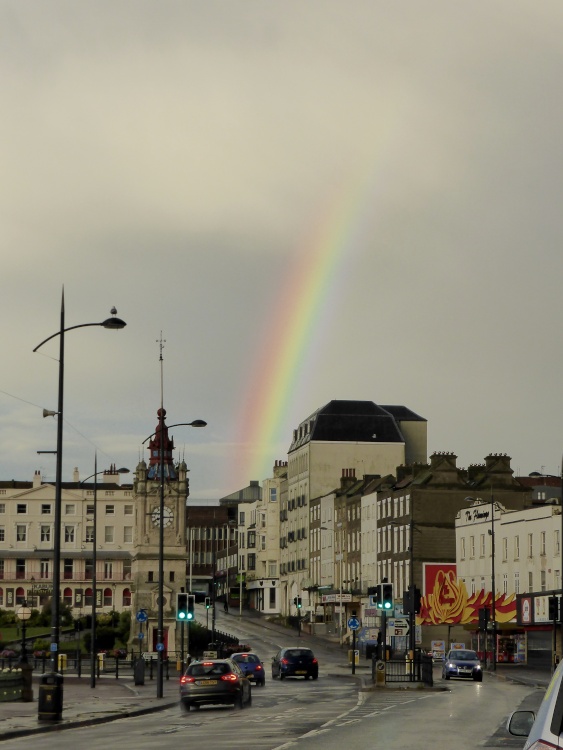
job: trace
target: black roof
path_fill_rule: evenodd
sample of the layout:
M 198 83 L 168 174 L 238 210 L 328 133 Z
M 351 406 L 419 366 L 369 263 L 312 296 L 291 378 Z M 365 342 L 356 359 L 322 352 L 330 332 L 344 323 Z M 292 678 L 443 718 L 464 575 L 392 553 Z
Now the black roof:
M 399 425 L 399 421 L 426 421 L 405 406 L 380 406 L 371 401 L 334 400 L 319 409 L 301 423 L 295 434 L 289 450 L 293 450 L 310 441 L 359 442 L 381 442 L 388 443 L 405 441 Z

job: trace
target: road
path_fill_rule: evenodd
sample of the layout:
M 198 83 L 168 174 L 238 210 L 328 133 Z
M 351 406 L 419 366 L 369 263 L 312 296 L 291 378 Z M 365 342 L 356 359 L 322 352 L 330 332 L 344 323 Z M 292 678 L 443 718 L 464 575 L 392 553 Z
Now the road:
M 381 690 L 361 692 L 352 676 L 331 677 L 331 665 L 337 660 L 342 664 L 342 655 L 329 648 L 317 650 L 320 663 L 319 681 L 296 679 L 272 680 L 269 667 L 271 656 L 279 646 L 296 641 L 295 636 L 280 643 L 279 633 L 262 628 L 260 621 L 234 620 L 229 624 L 228 631 L 249 642 L 265 661 L 267 669 L 266 688 L 252 687 L 252 707 L 239 710 L 228 707 L 203 707 L 200 711 L 186 713 L 178 706 L 156 713 L 94 726 L 67 730 L 34 738 L 34 744 L 40 742 L 42 750 L 67 750 L 79 748 L 118 748 L 122 750 L 176 750 L 187 743 L 194 748 L 212 747 L 216 750 L 360 750 L 379 747 L 389 750 L 452 748 L 459 750 L 500 747 L 521 748 L 524 741 L 509 736 L 504 728 L 507 715 L 521 705 L 536 708 L 544 692 L 486 675 L 483 683 L 458 680 L 440 681 L 438 668 L 435 674 L 437 690 Z M 30 737 L 10 741 L 10 747 L 23 749 L 30 746 Z M 216 628 L 227 630 L 226 624 L 218 619 Z

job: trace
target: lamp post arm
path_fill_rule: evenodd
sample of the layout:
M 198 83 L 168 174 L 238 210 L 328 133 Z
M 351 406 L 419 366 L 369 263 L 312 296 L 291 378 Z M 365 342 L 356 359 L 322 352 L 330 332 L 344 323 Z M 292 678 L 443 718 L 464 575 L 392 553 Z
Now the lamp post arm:
M 32 350 L 35 352 L 39 349 L 46 343 L 57 336 L 61 336 L 67 332 L 78 328 L 96 326 L 119 329 L 125 327 L 126 323 L 120 319 L 114 317 L 102 322 L 84 324 L 80 324 L 65 328 L 63 328 L 45 339 Z

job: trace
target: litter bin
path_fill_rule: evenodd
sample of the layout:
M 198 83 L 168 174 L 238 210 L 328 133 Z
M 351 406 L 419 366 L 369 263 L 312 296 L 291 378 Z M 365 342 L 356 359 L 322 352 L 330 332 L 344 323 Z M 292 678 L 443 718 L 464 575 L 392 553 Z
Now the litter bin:
M 64 678 L 62 674 L 58 673 L 47 673 L 41 677 L 38 696 L 38 721 L 57 721 L 62 718 L 63 702 L 63 684 Z
M 145 685 L 145 661 L 143 658 L 139 658 L 135 663 L 134 670 L 134 685 Z

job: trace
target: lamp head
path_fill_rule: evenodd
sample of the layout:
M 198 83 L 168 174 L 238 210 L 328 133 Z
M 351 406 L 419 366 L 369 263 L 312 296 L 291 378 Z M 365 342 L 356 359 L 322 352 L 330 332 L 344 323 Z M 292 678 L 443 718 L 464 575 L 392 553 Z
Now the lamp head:
M 117 330 L 124 328 L 126 324 L 121 318 L 116 317 L 117 313 L 117 309 L 114 307 L 112 307 L 111 311 L 110 311 L 113 317 L 107 319 L 100 324 L 105 328 Z

